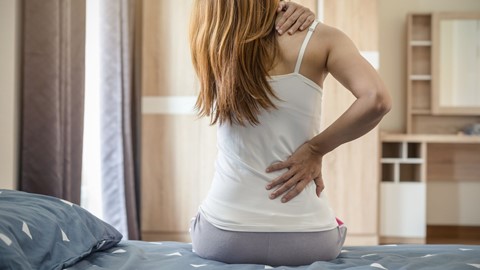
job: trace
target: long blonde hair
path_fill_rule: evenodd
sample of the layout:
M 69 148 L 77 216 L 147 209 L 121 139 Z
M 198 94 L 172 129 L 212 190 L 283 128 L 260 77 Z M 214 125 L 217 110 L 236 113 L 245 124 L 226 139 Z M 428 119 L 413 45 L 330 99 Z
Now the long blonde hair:
M 273 67 L 274 59 L 278 49 L 274 28 L 276 11 L 280 0 L 195 0 L 190 25 L 190 42 L 192 62 L 200 82 L 200 91 L 196 104 L 199 116 L 211 116 L 211 124 L 229 122 L 243 125 L 247 122 L 253 125 L 259 124 L 258 115 L 263 109 L 267 110 L 276 107 L 270 98 L 276 98 L 268 82 L 268 71 Z

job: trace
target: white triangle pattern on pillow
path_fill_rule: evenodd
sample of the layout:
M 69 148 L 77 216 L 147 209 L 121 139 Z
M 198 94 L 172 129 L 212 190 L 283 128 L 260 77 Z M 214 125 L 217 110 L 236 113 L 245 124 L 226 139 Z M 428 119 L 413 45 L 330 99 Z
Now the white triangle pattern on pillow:
M 114 251 L 113 250 L 112 254 L 123 253 L 124 253 L 127 251 L 123 249 L 118 249 Z
M 60 199 L 60 201 L 70 206 L 73 206 L 73 203 L 62 199 Z
M 28 226 L 26 222 L 24 221 L 23 220 L 22 230 L 29 238 L 33 240 L 33 239 Z
M 174 253 L 167 254 L 164 256 L 182 256 L 182 254 L 178 252 L 174 252 Z
M 12 244 L 12 240 L 7 236 L 4 234 L 0 233 L 0 239 L 4 242 L 5 242 L 6 245 L 9 246 Z
M 197 268 L 207 266 L 207 264 L 190 264 L 191 266 Z
M 65 242 L 70 242 L 69 238 L 67 236 L 63 230 L 61 229 L 62 236 L 62 240 Z
M 373 263 L 369 266 L 381 269 L 388 270 L 388 269 L 381 265 L 382 264 L 377 263 Z

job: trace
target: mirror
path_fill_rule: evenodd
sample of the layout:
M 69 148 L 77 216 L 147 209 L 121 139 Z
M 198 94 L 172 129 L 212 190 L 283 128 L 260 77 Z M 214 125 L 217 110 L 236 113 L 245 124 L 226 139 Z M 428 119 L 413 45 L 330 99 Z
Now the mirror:
M 437 114 L 452 114 L 475 115 L 480 114 L 480 13 L 440 13 L 434 15 L 434 34 L 433 38 L 434 54 L 432 60 L 436 60 L 434 64 L 434 70 L 433 104 L 433 111 Z

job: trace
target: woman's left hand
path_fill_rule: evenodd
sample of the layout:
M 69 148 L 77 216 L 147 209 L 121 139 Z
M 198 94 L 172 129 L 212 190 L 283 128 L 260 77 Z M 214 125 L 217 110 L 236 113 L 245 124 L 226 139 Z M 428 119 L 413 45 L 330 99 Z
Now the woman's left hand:
M 266 189 L 269 190 L 280 185 L 280 187 L 270 194 L 270 199 L 274 199 L 288 191 L 286 195 L 281 198 L 283 203 L 287 202 L 302 192 L 307 185 L 313 180 L 316 185 L 316 193 L 318 197 L 323 190 L 324 186 L 321 170 L 323 155 L 318 154 L 308 142 L 299 147 L 286 161 L 273 164 L 266 169 L 268 173 L 288 168 L 288 171 L 287 171 L 266 185 Z
M 292 2 L 280 1 L 279 7 L 277 12 L 280 12 L 284 11 L 284 13 L 277 23 L 276 28 L 277 32 L 281 35 L 287 31 L 290 35 L 294 33 L 298 30 L 302 31 L 310 26 L 314 22 L 315 18 L 315 14 L 309 9 L 296 3 Z

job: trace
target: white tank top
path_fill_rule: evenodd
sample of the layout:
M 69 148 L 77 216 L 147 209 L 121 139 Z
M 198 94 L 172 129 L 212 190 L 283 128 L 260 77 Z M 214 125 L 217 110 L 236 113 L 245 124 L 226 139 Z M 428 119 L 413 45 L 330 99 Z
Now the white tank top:
M 269 81 L 279 100 L 273 99 L 277 108 L 269 111 L 263 111 L 258 117 L 260 124 L 256 126 L 249 125 L 223 124 L 218 126 L 217 135 L 218 155 L 216 161 L 214 178 L 207 197 L 198 209 L 210 223 L 219 228 L 232 231 L 273 232 L 301 232 L 330 230 L 337 227 L 335 216 L 329 205 L 324 190 L 318 198 L 315 191 L 316 187 L 313 181 L 296 197 L 286 203 L 281 203 L 280 198 L 274 200 L 268 199 L 271 192 L 265 189 L 266 184 L 287 170 L 270 173 L 264 171 L 273 163 L 286 160 L 297 148 L 320 132 L 320 122 L 322 89 L 315 83 L 299 73 L 301 63 L 305 49 L 317 23 L 315 22 L 310 28 L 300 50 L 294 73 L 271 77 Z

